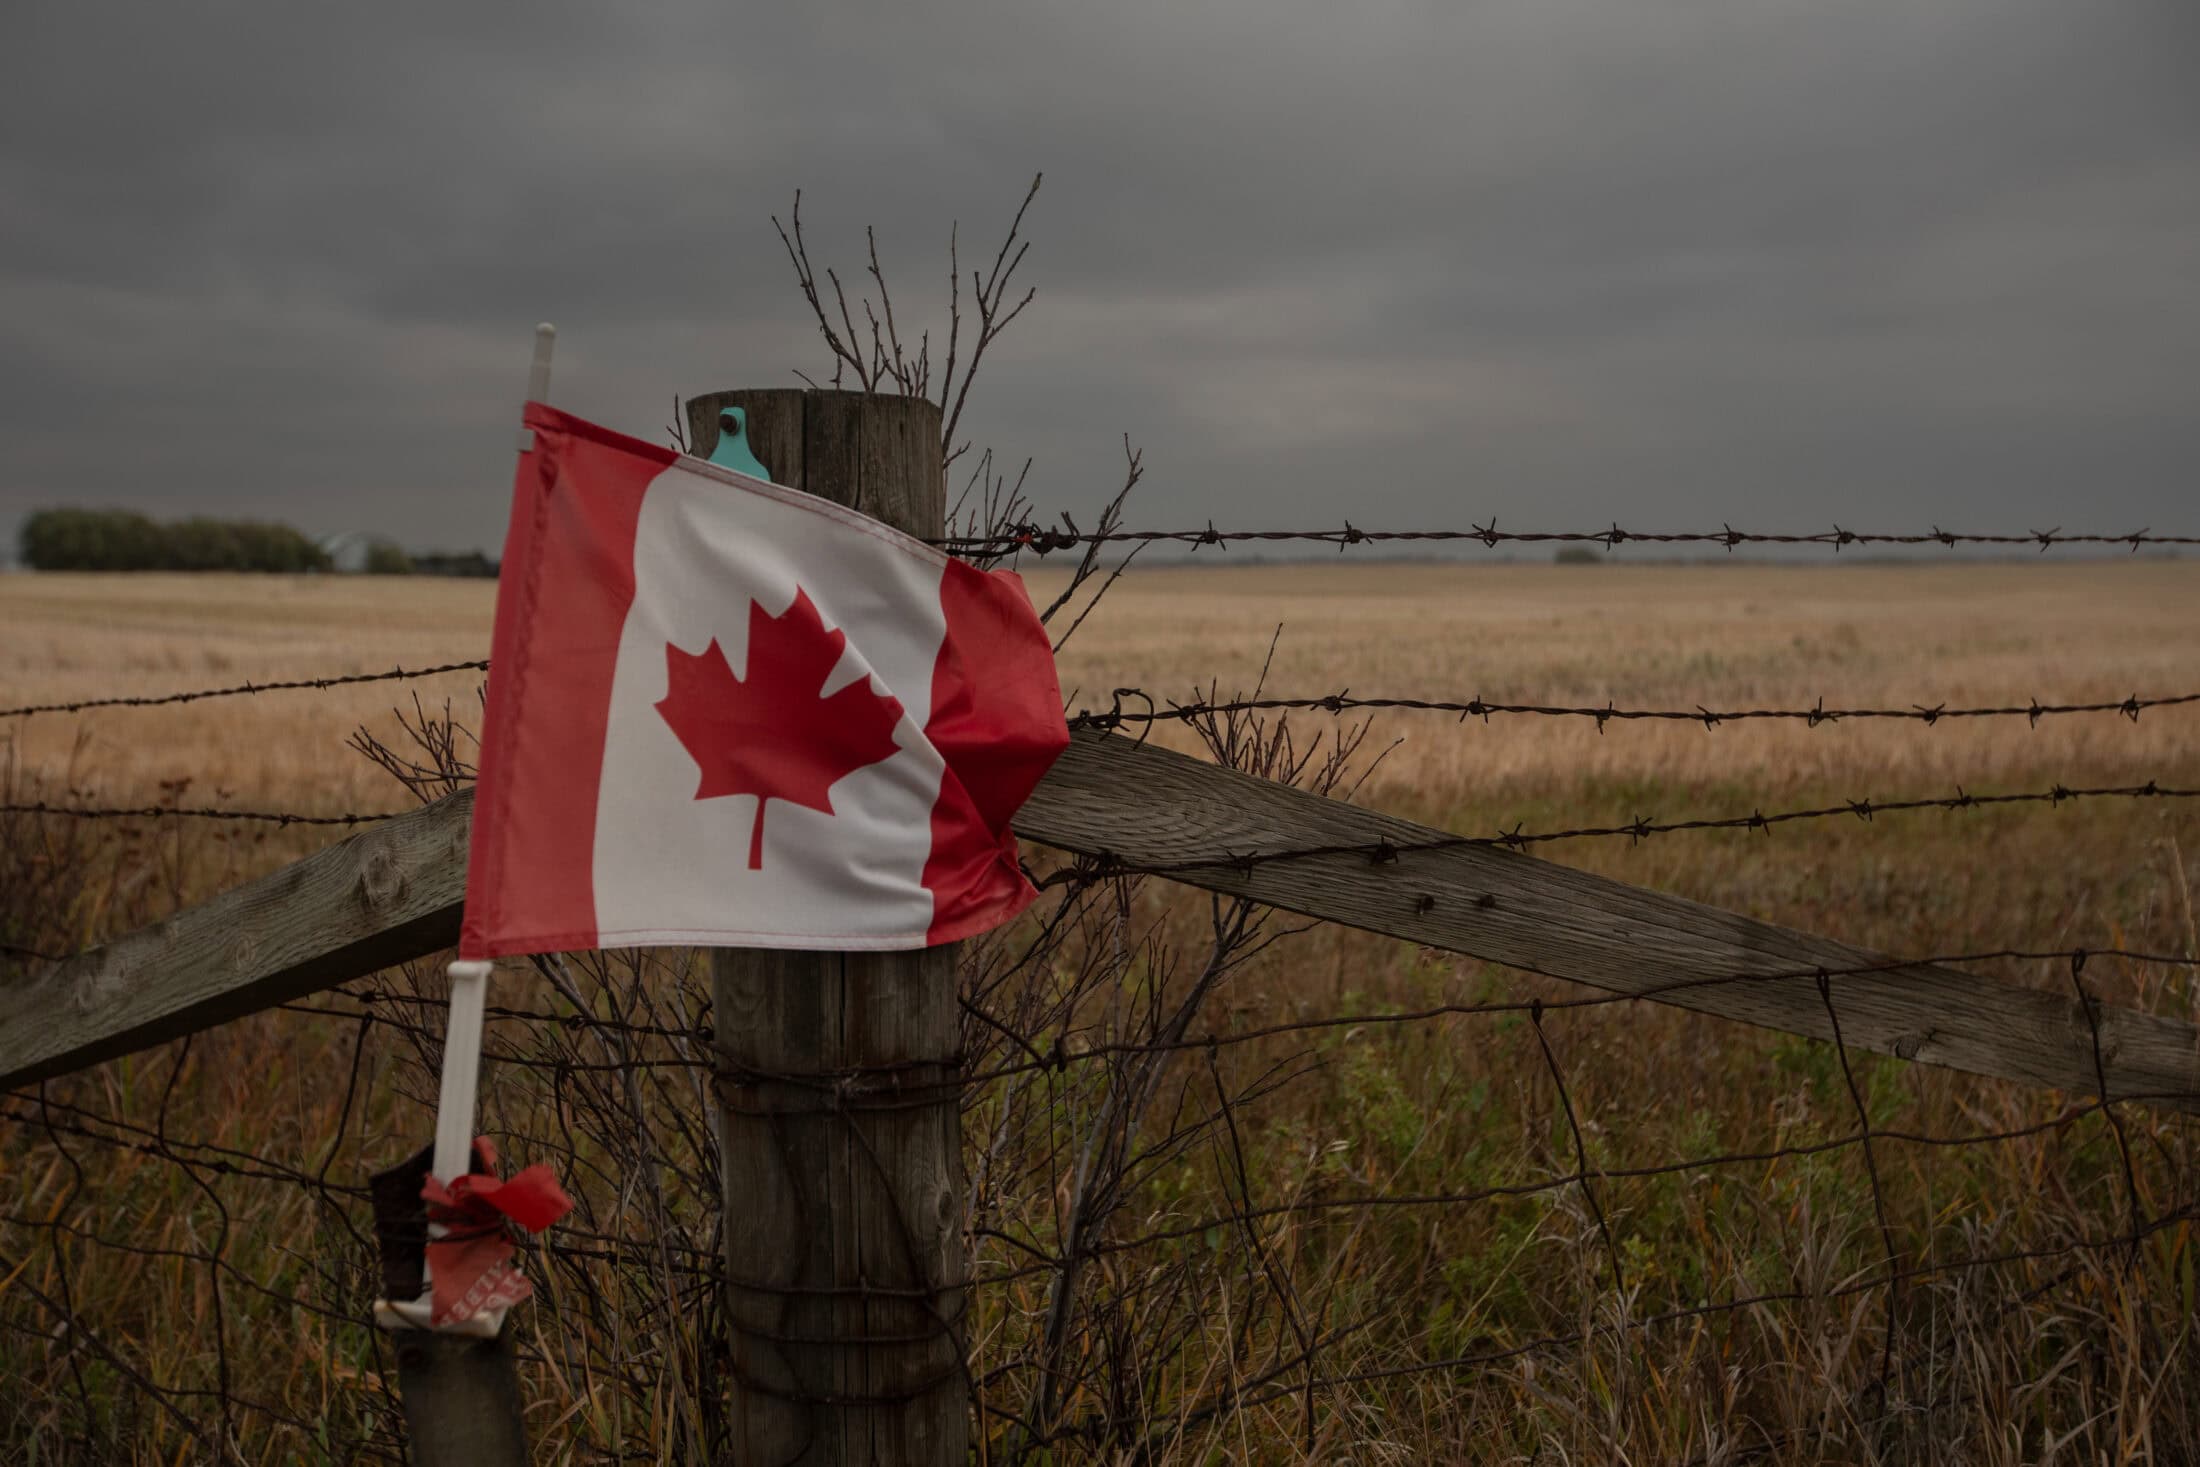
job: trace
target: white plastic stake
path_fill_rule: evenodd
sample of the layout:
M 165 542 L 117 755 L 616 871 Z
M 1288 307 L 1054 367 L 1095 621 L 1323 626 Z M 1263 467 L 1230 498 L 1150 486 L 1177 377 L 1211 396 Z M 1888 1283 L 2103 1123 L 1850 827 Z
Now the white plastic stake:
M 543 322 L 536 327 L 534 348 L 527 399 L 532 402 L 546 402 L 550 383 L 551 362 L 556 332 L 554 324 Z
M 446 1184 L 470 1171 L 487 982 L 493 964 L 486 961 L 455 960 L 448 965 L 449 1005 L 431 1174 Z
M 537 325 L 526 401 L 547 404 L 556 329 L 552 323 L 544 322 Z M 533 432 L 523 426 L 518 432 L 518 450 L 523 454 L 533 449 Z
M 447 967 L 449 994 L 445 1045 L 430 1174 L 447 1185 L 470 1170 L 485 1010 L 486 985 L 493 966 L 489 961 L 453 960 Z M 424 1294 L 417 1300 L 377 1300 L 374 1307 L 377 1324 L 386 1329 L 427 1329 L 432 1327 L 432 1269 L 423 1262 Z M 500 1308 L 485 1311 L 444 1329 L 485 1339 L 498 1334 L 505 1311 Z M 430 1239 L 442 1237 L 447 1230 L 443 1224 L 430 1222 L 427 1229 Z

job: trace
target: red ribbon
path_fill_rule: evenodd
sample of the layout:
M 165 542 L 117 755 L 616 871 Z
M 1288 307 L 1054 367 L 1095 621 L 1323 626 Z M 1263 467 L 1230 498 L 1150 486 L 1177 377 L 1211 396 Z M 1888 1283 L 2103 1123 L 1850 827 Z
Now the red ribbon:
M 463 1175 L 446 1184 L 430 1175 L 421 1186 L 429 1221 L 446 1229 L 444 1236 L 427 1242 L 426 1253 L 432 1280 L 431 1324 L 436 1327 L 462 1322 L 488 1309 L 509 1307 L 529 1297 L 532 1288 L 511 1262 L 519 1232 L 539 1234 L 574 1206 L 548 1166 L 537 1164 L 505 1180 L 483 1171 Z M 488 1167 L 496 1166 L 495 1149 L 485 1137 L 475 1140 L 475 1151 Z

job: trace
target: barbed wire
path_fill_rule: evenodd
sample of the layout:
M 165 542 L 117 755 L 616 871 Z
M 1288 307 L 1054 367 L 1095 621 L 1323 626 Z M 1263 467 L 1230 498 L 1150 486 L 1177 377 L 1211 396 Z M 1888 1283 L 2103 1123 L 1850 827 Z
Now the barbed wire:
M 406 681 L 463 671 L 486 672 L 490 662 L 485 658 L 410 669 L 399 667 L 376 673 L 330 675 L 300 679 L 245 683 L 165 694 L 138 696 L 110 696 L 72 701 L 36 704 L 0 709 L 0 719 L 16 719 L 41 714 L 61 714 L 117 707 L 140 708 L 189 703 L 203 700 L 295 690 L 326 690 L 338 687 L 392 681 Z
M 1901 707 L 1826 707 L 1822 697 L 1809 707 L 1714 710 L 1700 703 L 1688 708 L 1621 708 L 1609 701 L 1604 706 L 1515 703 L 1474 697 L 1463 701 L 1402 696 L 1356 696 L 1348 689 L 1318 695 L 1180 701 L 1133 687 L 1114 688 L 1115 707 L 1105 711 L 1081 710 L 1067 719 L 1071 730 L 1112 731 L 1126 725 L 1188 720 L 1243 711 L 1434 711 L 1487 720 L 1498 715 L 1586 718 L 1602 727 L 1609 722 L 1672 721 L 1715 725 L 1752 720 L 1797 721 L 1812 727 L 1850 720 L 1903 720 L 1931 726 L 1945 720 L 2021 717 L 2036 725 L 2042 717 L 2073 714 L 2119 713 L 2136 722 L 2142 710 L 2200 703 L 2200 693 L 2044 704 L 2034 697 L 2021 704 L 1954 707 L 1914 702 Z M 418 668 L 222 686 L 155 695 L 103 697 L 0 709 L 0 720 L 113 708 L 145 708 L 288 690 L 327 690 L 343 686 L 425 678 L 460 671 L 487 672 L 491 661 L 485 658 Z M 1125 698 L 1145 703 L 1144 711 L 1122 707 Z
M 1718 546 L 1730 552 L 1743 545 L 1825 546 L 1838 551 L 1850 546 L 2024 546 L 2041 550 L 2068 545 L 2120 545 L 2135 553 L 2143 546 L 2200 546 L 2200 535 L 2156 534 L 2147 529 L 2118 533 L 2079 533 L 2057 529 L 2004 533 L 1949 532 L 1936 526 L 1923 533 L 1857 532 L 1838 526 L 1817 532 L 1781 533 L 1741 531 L 1724 524 L 1716 531 L 1653 532 L 1625 529 L 1617 524 L 1595 531 L 1514 531 L 1497 529 L 1496 519 L 1464 529 L 1365 530 L 1346 522 L 1336 528 L 1271 530 L 1223 530 L 1210 523 L 1203 529 L 1082 531 L 1065 519 L 1066 528 L 1058 529 L 1033 522 L 1015 524 L 991 534 L 941 538 L 931 542 L 951 554 L 969 557 L 997 557 L 1027 550 L 1042 556 L 1057 550 L 1113 543 L 1174 543 L 1197 547 L 1249 542 L 1312 542 L 1346 547 L 1361 544 L 1411 542 L 1472 542 L 1493 548 L 1502 544 L 1595 544 L 1610 549 L 1629 543 Z
M 1228 853 L 1217 856 L 1165 862 L 1134 861 L 1112 854 L 1082 857 L 1039 880 L 1040 886 L 1093 877 L 1138 874 L 1167 876 L 1196 871 L 1235 870 L 1244 875 L 1265 864 L 1344 855 L 1362 857 L 1375 864 L 1390 864 L 1407 855 L 1477 847 L 1523 851 L 1532 846 L 1576 839 L 1626 838 L 1633 842 L 1657 835 L 1694 831 L 1734 830 L 1767 833 L 1779 825 L 1849 816 L 1869 823 L 1880 815 L 1928 810 L 1959 811 L 1990 807 L 2042 804 L 2058 807 L 2071 802 L 2105 799 L 2183 799 L 2200 797 L 2200 789 L 2165 787 L 2151 780 L 2142 785 L 2076 788 L 2057 784 L 2048 790 L 1976 796 L 1959 787 L 1953 796 L 1892 800 L 1859 799 L 1832 805 L 1765 813 L 1659 822 L 1644 816 L 1625 824 L 1530 832 L 1519 826 L 1487 836 L 1447 835 L 1435 839 L 1355 841 Z
M 1700 705 L 1687 709 L 1620 708 L 1614 703 L 1572 706 L 1498 702 L 1479 698 L 1457 701 L 1394 696 L 1354 696 L 1349 689 L 1315 696 L 1237 698 L 1211 701 L 1158 699 L 1139 687 L 1112 689 L 1113 706 L 1106 711 L 1081 710 L 1068 719 L 1071 730 L 1110 732 L 1131 724 L 1189 721 L 1235 713 L 1273 711 L 1432 711 L 1458 714 L 1460 720 L 1508 715 L 1594 719 L 1600 733 L 1609 722 L 1660 721 L 1700 723 L 1709 728 L 1728 723 L 1755 720 L 1796 721 L 1811 727 L 1851 720 L 1902 720 L 1933 726 L 1944 720 L 2022 717 L 2035 727 L 2041 718 L 2055 715 L 2116 713 L 2136 722 L 2144 709 L 2200 704 L 2200 693 L 2089 702 L 2043 703 L 2034 698 L 2022 704 L 1951 707 L 1946 704 L 1912 704 L 1905 707 L 1825 707 L 1822 696 L 1812 707 L 1715 710 Z M 1123 707 L 1126 698 L 1145 703 L 1144 710 Z
M 1486 836 L 1445 836 L 1434 840 L 1353 842 L 1295 847 L 1163 863 L 1130 862 L 1113 855 L 1084 857 L 1039 881 L 1042 887 L 1078 877 L 1132 874 L 1162 875 L 1230 867 L 1244 871 L 1273 862 L 1339 855 L 1360 855 L 1382 865 L 1409 854 L 1472 847 L 1498 847 L 1518 851 L 1537 845 L 1572 840 L 1626 838 L 1632 842 L 1658 835 L 1695 831 L 1742 830 L 1766 833 L 1780 825 L 1845 817 L 1871 822 L 1879 815 L 1931 810 L 1952 811 L 2030 804 L 2061 805 L 2099 799 L 2183 799 L 2200 797 L 2200 789 L 2168 787 L 2151 780 L 2139 785 L 2104 787 L 2055 786 L 2039 791 L 1974 796 L 1959 787 L 1953 796 L 1890 800 L 1856 799 L 1833 805 L 1724 817 L 1705 817 L 1659 822 L 1644 815 L 1624 824 L 1578 827 L 1532 832 L 1518 826 Z M 86 819 L 197 819 L 307 826 L 358 826 L 383 822 L 413 811 L 355 812 L 320 815 L 297 812 L 159 805 L 135 807 L 61 805 L 37 801 L 0 803 L 0 814 Z
M 279 826 L 360 826 L 389 820 L 409 811 L 355 812 L 327 815 L 280 811 L 163 805 L 131 807 L 58 805 L 40 801 L 0 803 L 0 814 L 44 816 L 81 819 L 132 819 L 183 818 L 273 824 Z

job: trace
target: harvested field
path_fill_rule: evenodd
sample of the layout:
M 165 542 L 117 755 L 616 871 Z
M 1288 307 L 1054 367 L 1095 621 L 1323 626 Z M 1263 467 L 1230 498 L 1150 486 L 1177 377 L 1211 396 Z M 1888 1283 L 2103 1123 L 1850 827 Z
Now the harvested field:
M 1128 1420 L 1163 1461 L 2188 1461 L 2200 1456 L 2194 1124 L 2163 1111 L 2032 1092 L 1635 1003 L 1564 1009 L 1586 991 L 1449 954 L 1270 916 L 1266 946 L 1217 982 L 1194 1034 L 1357 1016 L 1166 1066 L 1150 1128 L 1219 1115 L 1183 1145 L 1158 1145 L 1086 1277 L 1069 1360 L 1037 1360 L 1049 1275 L 1031 1255 L 1059 1242 L 1072 1146 L 1105 1094 L 1097 1076 L 974 1092 L 963 1125 L 982 1196 L 972 1356 L 989 1453 L 1010 1448 L 1044 1369 L 1063 1373 L 1065 1419 L 1110 1424 L 1054 1442 L 1055 1460 L 1122 1460 Z M 389 1353 L 353 1322 L 363 1305 L 354 1195 L 203 1171 L 210 1145 L 350 1187 L 422 1138 L 435 975 L 386 977 L 363 1006 L 418 1025 L 367 1032 L 358 995 L 251 1020 L 1 1101 L 0 1448 L 12 1460 L 288 1460 L 390 1451 Z M 2010 705 L 2200 693 L 2200 562 L 2169 560 L 1556 566 L 1387 563 L 1134 566 L 1076 632 L 1059 660 L 1073 708 L 1104 709 L 1248 692 L 1693 710 Z M 2200 787 L 2200 704 L 2143 711 L 1969 720 L 1723 724 L 1379 712 L 1344 781 L 1357 801 L 1472 835 L 2095 784 Z M 1906 956 L 2074 948 L 2199 953 L 2200 801 L 2108 799 L 1552 844 L 1539 855 Z M 654 1155 L 588 1130 L 609 1108 L 509 1067 L 488 1106 L 515 1155 L 586 1160 L 583 1256 L 531 1265 L 547 1286 L 523 1318 L 541 1461 L 692 1461 L 715 1406 L 708 1323 L 656 1260 L 715 1248 L 705 1146 L 679 1124 L 701 1092 L 675 1081 L 639 1097 Z M 486 655 L 493 586 L 404 579 L 0 576 L 0 706 L 415 667 Z M 409 793 L 344 742 L 360 726 L 396 749 L 415 704 L 472 723 L 479 673 L 0 721 L 0 757 L 18 799 L 345 814 L 405 809 Z M 314 848 L 338 832 L 163 819 L 87 822 L 0 816 L 0 942 L 72 951 Z M 1129 1010 L 1182 993 L 1207 941 L 1208 900 L 1149 880 L 1122 890 L 1116 937 L 1141 953 L 1063 1022 L 1081 1043 L 1130 1032 Z M 2082 977 L 2101 1001 L 2200 1018 L 2192 969 L 2096 955 Z M 574 996 L 506 972 L 499 1003 L 606 1017 L 636 970 L 577 968 Z M 694 1022 L 695 963 L 676 952 L 647 960 L 662 1027 Z M 1973 967 L 2068 993 L 2070 964 L 1997 959 Z M 1313 709 L 1288 715 L 1298 747 L 1361 721 Z M 1403 1012 L 1537 999 L 1553 1008 L 1394 1021 Z M 565 1053 L 517 1020 L 499 1033 L 516 1058 Z M 1064 579 L 1044 566 L 1029 581 L 1044 606 Z

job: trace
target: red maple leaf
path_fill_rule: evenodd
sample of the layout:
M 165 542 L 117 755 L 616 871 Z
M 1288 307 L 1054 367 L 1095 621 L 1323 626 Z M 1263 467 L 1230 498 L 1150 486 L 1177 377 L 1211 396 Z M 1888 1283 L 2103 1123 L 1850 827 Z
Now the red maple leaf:
M 821 691 L 847 645 L 844 631 L 827 629 L 807 595 L 799 587 L 792 606 L 775 618 L 751 601 L 746 678 L 735 678 L 715 638 L 700 655 L 667 644 L 668 693 L 655 707 L 702 770 L 695 800 L 753 793 L 759 800 L 747 865 L 761 869 L 764 816 L 769 800 L 779 799 L 831 815 L 830 787 L 845 775 L 888 758 L 898 750 L 893 736 L 904 711 L 896 699 L 873 692 L 865 677 L 824 698 Z

